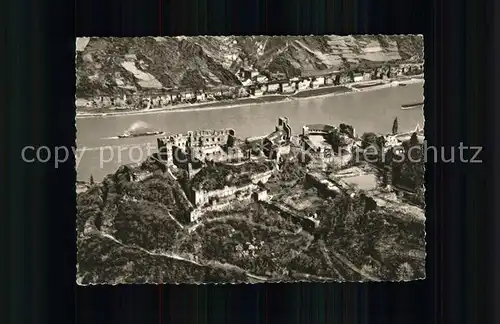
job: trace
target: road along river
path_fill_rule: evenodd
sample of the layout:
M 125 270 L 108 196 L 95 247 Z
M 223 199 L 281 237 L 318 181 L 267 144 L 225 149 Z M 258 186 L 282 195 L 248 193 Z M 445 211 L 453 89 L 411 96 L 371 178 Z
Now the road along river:
M 77 133 L 77 180 L 88 180 L 92 173 L 95 180 L 101 180 L 105 175 L 115 172 L 120 165 L 138 161 L 141 157 L 145 158 L 148 151 L 155 152 L 156 136 L 118 139 L 117 135 L 122 133 L 138 122 L 145 124 L 152 129 L 173 133 L 183 133 L 189 130 L 233 128 L 239 138 L 269 134 L 273 131 L 279 116 L 285 116 L 289 118 L 294 134 L 299 133 L 304 124 L 326 123 L 336 125 L 343 123 L 352 124 L 359 135 L 368 131 L 387 133 L 391 131 L 394 118 L 397 117 L 400 131 L 410 131 L 418 125 L 424 126 L 423 110 L 419 109 L 402 110 L 400 105 L 423 101 L 423 83 L 416 83 L 401 87 L 395 87 L 359 92 L 338 96 L 331 96 L 246 106 L 239 106 L 232 108 L 212 109 L 193 111 L 162 111 L 150 114 L 81 118 L 76 119 Z

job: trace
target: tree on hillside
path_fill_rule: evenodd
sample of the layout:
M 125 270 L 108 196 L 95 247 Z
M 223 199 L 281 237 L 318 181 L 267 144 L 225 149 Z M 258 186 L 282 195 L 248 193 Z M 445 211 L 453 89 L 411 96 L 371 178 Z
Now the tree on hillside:
M 385 142 L 386 142 L 384 136 L 378 136 L 373 133 L 364 133 L 361 138 L 361 145 L 364 150 L 364 157 L 370 157 L 372 163 L 376 161 L 379 163 L 383 161 Z M 377 158 L 374 160 L 372 159 Z
M 415 146 L 419 144 L 418 136 L 416 132 L 412 133 L 410 140 L 410 146 Z
M 92 186 L 94 183 L 94 179 L 92 173 L 90 176 L 89 182 Z
M 408 159 L 411 159 L 412 162 L 416 162 L 419 161 L 424 162 L 424 156 L 423 152 L 424 148 L 422 144 L 419 142 L 418 137 L 416 133 L 413 133 L 409 141 L 408 140 L 405 146 Z
M 376 145 L 378 146 L 376 146 L 378 158 L 377 164 L 382 165 L 384 160 L 385 148 L 386 141 L 384 136 L 380 136 L 377 138 Z
M 354 79 L 354 71 L 352 70 L 351 69 L 348 73 L 349 78 L 352 82 Z
M 345 139 L 344 138 L 339 130 L 335 129 L 334 130 L 329 132 L 326 136 L 326 141 L 331 145 L 334 152 L 339 152 L 340 148 L 346 145 Z
M 425 190 L 424 185 L 422 185 L 416 189 L 416 195 L 415 200 L 416 204 L 420 206 L 421 208 L 425 208 Z M 423 178 L 423 183 L 425 180 L 425 175 Z
M 78 81 L 76 87 L 76 94 L 78 97 L 82 97 L 89 96 L 93 94 L 95 94 L 95 86 L 86 75 L 83 75 L 78 78 Z
M 377 147 L 381 151 L 383 151 L 384 146 L 385 148 L 386 141 L 384 136 L 379 136 L 376 141 Z
M 383 35 L 378 35 L 376 37 L 380 45 L 383 49 L 389 48 L 390 46 L 390 45 L 387 39 L 386 40 L 387 36 Z
M 404 154 L 406 155 L 404 159 L 399 161 L 392 160 L 393 179 L 393 183 L 402 185 L 414 191 L 418 191 L 424 184 L 425 168 L 424 147 L 418 140 L 417 135 L 413 134 L 411 140 L 403 142 Z
M 414 277 L 414 271 L 410 264 L 407 262 L 406 262 L 399 265 L 395 272 L 398 280 L 404 280 L 402 281 L 412 280 Z
M 392 134 L 395 135 L 398 133 L 398 118 L 396 117 L 393 122 L 392 130 Z
M 354 138 L 354 129 L 352 125 L 348 125 L 348 124 L 341 123 L 339 126 L 340 133 L 344 134 L 351 138 Z
M 340 85 L 340 76 L 341 78 L 340 74 L 337 74 L 335 77 L 334 81 L 334 85 Z

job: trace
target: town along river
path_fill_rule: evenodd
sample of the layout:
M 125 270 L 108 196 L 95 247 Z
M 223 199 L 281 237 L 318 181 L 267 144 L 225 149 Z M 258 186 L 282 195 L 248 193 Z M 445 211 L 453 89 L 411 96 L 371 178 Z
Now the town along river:
M 95 180 L 100 180 L 109 173 L 114 173 L 120 165 L 138 161 L 141 156 L 146 157 L 148 147 L 156 148 L 156 136 L 114 139 L 136 123 L 140 121 L 146 123 L 150 128 L 168 133 L 184 133 L 190 130 L 233 128 L 239 138 L 264 135 L 273 131 L 280 115 L 288 117 L 294 134 L 300 133 L 303 125 L 320 123 L 336 125 L 345 123 L 353 125 L 359 136 L 364 132 L 390 133 L 394 118 L 398 117 L 399 131 L 412 131 L 417 125 L 424 126 L 423 112 L 419 109 L 402 110 L 402 105 L 423 100 L 423 83 L 418 83 L 400 87 L 395 87 L 336 96 L 323 97 L 230 108 L 192 111 L 182 111 L 162 112 L 151 114 L 114 116 L 77 119 L 77 155 L 80 160 L 77 166 L 77 180 L 88 180 L 92 173 Z M 113 147 L 113 158 L 110 162 L 111 148 L 102 148 L 103 162 L 100 166 L 100 147 Z M 117 153 L 121 147 L 121 154 Z

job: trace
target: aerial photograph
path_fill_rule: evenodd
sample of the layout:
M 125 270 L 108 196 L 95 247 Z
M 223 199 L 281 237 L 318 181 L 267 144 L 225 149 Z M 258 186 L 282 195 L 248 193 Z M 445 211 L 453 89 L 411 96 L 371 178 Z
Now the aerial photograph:
M 117 38 L 113 37 L 84 37 L 76 39 L 75 69 L 76 149 L 76 196 L 77 284 L 222 284 L 227 283 L 408 281 L 425 279 L 426 251 L 425 227 L 424 40 L 422 35 L 326 35 L 318 36 L 197 36 Z

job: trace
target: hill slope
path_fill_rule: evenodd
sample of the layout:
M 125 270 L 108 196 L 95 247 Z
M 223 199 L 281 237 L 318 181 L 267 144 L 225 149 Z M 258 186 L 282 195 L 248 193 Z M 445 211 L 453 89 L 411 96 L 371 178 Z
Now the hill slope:
M 103 38 L 77 38 L 76 75 L 77 96 L 81 97 L 99 94 L 118 94 L 135 91 L 140 93 L 174 87 L 203 88 L 221 85 L 233 86 L 241 84 L 235 74 L 241 66 L 251 66 L 261 71 L 284 72 L 290 77 L 306 72 L 328 69 L 341 69 L 348 64 L 352 66 L 364 61 L 374 62 L 423 61 L 423 37 L 415 35 L 403 36 L 295 36 L 291 37 L 243 36 L 216 37 L 208 36 L 182 37 Z

